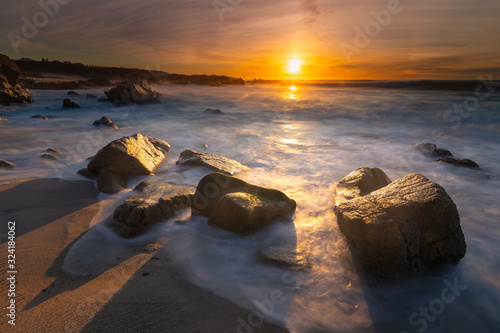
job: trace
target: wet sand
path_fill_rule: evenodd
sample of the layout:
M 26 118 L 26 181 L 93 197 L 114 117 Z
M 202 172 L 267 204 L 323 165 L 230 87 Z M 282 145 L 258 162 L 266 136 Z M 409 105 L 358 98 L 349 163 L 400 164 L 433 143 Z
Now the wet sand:
M 72 247 L 88 230 L 90 222 L 100 209 L 98 193 L 90 182 L 72 182 L 55 179 L 38 179 L 21 182 L 17 182 L 0 186 L 0 219 L 2 223 L 0 251 L 2 255 L 1 270 L 7 275 L 7 251 L 6 226 L 8 221 L 16 221 L 16 326 L 8 325 L 5 307 L 0 328 L 1 332 L 250 332 L 285 332 L 288 330 L 266 323 L 261 323 L 258 317 L 226 300 L 190 284 L 175 267 L 166 250 L 161 252 L 163 244 L 150 244 L 128 247 L 97 273 L 77 276 L 66 273 L 62 268 L 67 253 Z M 2 304 L 7 304 L 8 283 L 3 279 L 2 288 Z

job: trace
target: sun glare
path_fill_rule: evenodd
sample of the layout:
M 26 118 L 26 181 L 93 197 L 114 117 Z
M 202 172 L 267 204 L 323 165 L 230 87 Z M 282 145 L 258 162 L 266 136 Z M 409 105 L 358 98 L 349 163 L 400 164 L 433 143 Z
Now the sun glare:
M 289 72 L 294 73 L 295 73 L 299 72 L 302 65 L 302 61 L 299 59 L 290 59 L 288 63 L 288 68 Z

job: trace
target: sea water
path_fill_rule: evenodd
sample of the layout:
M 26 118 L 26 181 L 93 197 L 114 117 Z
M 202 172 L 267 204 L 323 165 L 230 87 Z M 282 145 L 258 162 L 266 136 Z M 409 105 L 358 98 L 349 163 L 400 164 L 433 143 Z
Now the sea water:
M 500 227 L 500 94 L 494 93 L 479 100 L 474 100 L 474 93 L 446 91 L 414 91 L 368 88 L 338 88 L 325 85 L 247 85 L 233 87 L 177 86 L 154 86 L 164 96 L 161 104 L 116 107 L 84 97 L 86 93 L 103 94 L 97 90 L 81 90 L 81 96 L 70 96 L 82 109 L 61 109 L 65 91 L 33 91 L 35 103 L 25 106 L 0 107 L 0 116 L 8 119 L 8 123 L 0 125 L 0 158 L 16 163 L 17 169 L 0 171 L 0 183 L 29 178 L 54 177 L 69 180 L 86 180 L 75 172 L 87 164 L 86 159 L 110 141 L 124 136 L 140 133 L 167 141 L 171 146 L 168 158 L 152 177 L 194 185 L 210 171 L 203 168 L 180 168 L 174 164 L 184 148 L 223 155 L 249 166 L 250 170 L 237 176 L 251 183 L 280 190 L 298 202 L 292 223 L 278 222 L 247 237 L 242 237 L 208 226 L 206 218 L 190 218 L 188 211 L 161 223 L 143 235 L 125 241 L 104 226 L 113 211 L 144 177 L 131 178 L 127 189 L 115 195 L 100 195 L 102 209 L 89 225 L 90 229 L 67 254 L 63 268 L 74 275 L 101 272 L 121 248 L 160 240 L 165 244 L 163 248 L 190 282 L 252 311 L 249 317 L 234 320 L 234 331 L 246 332 L 254 329 L 263 319 L 286 326 L 292 332 L 500 332 Z M 467 254 L 458 265 L 449 265 L 423 276 L 383 286 L 371 286 L 363 283 L 333 213 L 333 188 L 341 178 L 360 166 L 379 167 L 394 181 L 411 172 L 421 173 L 444 187 L 457 205 L 467 244 Z M 293 245 L 308 256 L 313 269 L 303 272 L 292 272 L 260 263 L 256 258 L 258 250 L 274 244 Z M 419 142 L 432 142 L 450 151 L 458 158 L 468 158 L 478 162 L 481 171 L 432 162 L 411 148 Z M 93 127 L 91 122 L 103 116 L 111 118 L 121 129 L 112 130 Z M 39 158 L 49 147 L 63 152 L 56 163 Z M 205 108 L 219 108 L 223 115 L 203 114 Z M 49 120 L 31 119 L 36 114 L 56 116 Z M 173 223 L 180 218 L 190 223 Z M 88 255 L 93 252 L 107 255 Z

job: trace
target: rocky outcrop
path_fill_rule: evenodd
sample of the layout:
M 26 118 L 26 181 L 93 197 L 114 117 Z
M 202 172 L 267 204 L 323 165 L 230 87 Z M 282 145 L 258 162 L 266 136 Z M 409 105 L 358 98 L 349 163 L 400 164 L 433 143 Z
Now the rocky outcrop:
M 453 201 L 442 187 L 420 174 L 410 174 L 392 183 L 381 169 L 364 167 L 355 170 L 339 182 L 335 190 L 335 211 L 340 229 L 345 234 L 354 257 L 364 271 L 376 277 L 388 279 L 418 274 L 424 266 L 432 266 L 447 263 L 456 263 L 465 256 L 466 246 L 457 209 Z
M 98 151 L 94 157 L 89 161 L 88 168 L 90 171 L 99 172 L 103 170 L 118 174 L 127 175 L 149 175 L 164 161 L 171 146 L 167 142 L 144 135 L 140 134 L 134 135 L 121 138 L 113 141 Z
M 16 103 L 32 103 L 33 101 L 31 93 L 27 90 L 21 88 L 18 84 L 19 75 L 21 74 L 21 71 L 14 61 L 13 61 L 8 57 L 0 53 L 0 105 L 8 105 Z
M 160 103 L 160 94 L 154 91 L 149 87 L 143 84 L 140 84 L 124 82 L 119 84 L 114 88 L 106 92 L 104 92 L 107 97 L 113 104 L 118 105 L 140 104 L 145 103 Z
M 71 100 L 72 99 L 67 98 L 63 100 L 63 103 L 62 107 L 65 108 L 80 108 L 80 106 Z
M 219 173 L 211 173 L 203 178 L 199 183 L 196 189 L 192 204 L 192 214 L 204 216 L 208 217 L 208 224 L 242 235 L 247 235 L 263 227 L 280 218 L 293 214 L 296 207 L 296 202 L 278 190 L 264 188 L 252 185 L 242 180 Z
M 435 157 L 449 157 L 453 156 L 451 152 L 448 150 L 440 148 L 437 148 L 436 144 L 432 143 L 421 143 L 415 146 L 414 147 L 414 148 L 426 156 Z
M 30 118 L 37 119 L 47 120 L 55 118 L 55 116 L 49 115 L 34 115 L 36 116 L 33 116 Z
M 263 249 L 258 252 L 258 259 L 264 263 L 293 270 L 308 271 L 312 266 L 310 262 L 307 257 L 307 255 L 301 252 L 294 246 L 275 245 Z
M 139 192 L 127 198 L 124 203 L 115 209 L 111 225 L 118 233 L 124 237 L 131 237 L 139 234 L 145 231 L 155 224 L 163 220 L 173 217 L 179 212 L 190 207 L 192 198 L 195 188 L 190 186 L 180 185 L 174 185 L 164 181 L 156 180 L 145 180 L 134 189 Z
M 8 161 L 2 160 L 0 160 L 0 169 L 11 169 L 17 167 L 14 163 Z
M 214 154 L 200 153 L 196 151 L 190 150 L 186 150 L 181 153 L 179 158 L 176 162 L 177 165 L 197 166 L 199 167 L 201 166 L 206 167 L 213 171 L 218 172 L 229 175 L 233 175 L 239 172 L 248 170 L 249 168 L 236 161 Z
M 107 117 L 102 117 L 101 119 L 94 121 L 93 126 L 97 126 L 97 127 L 101 126 L 110 127 L 108 128 L 118 129 L 118 126 L 111 121 L 112 120 Z
M 448 157 L 444 158 L 439 158 L 438 162 L 451 164 L 455 166 L 462 167 L 475 168 L 479 168 L 479 165 L 475 162 L 469 159 L 459 159 Z

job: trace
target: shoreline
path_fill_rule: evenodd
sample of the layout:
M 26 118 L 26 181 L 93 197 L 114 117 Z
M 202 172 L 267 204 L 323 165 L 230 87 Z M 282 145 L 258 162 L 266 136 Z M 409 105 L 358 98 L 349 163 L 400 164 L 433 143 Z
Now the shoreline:
M 100 203 L 92 183 L 83 181 L 62 181 L 58 179 L 33 179 L 0 185 L 0 216 L 3 221 L 16 221 L 16 286 L 15 299 L 16 309 L 15 326 L 9 325 L 5 314 L 0 327 L 2 331 L 25 332 L 29 331 L 46 332 L 102 332 L 117 328 L 121 331 L 148 331 L 181 332 L 200 331 L 237 332 L 241 318 L 247 318 L 251 313 L 218 296 L 190 284 L 176 268 L 166 251 L 161 251 L 164 245 L 158 243 L 118 248 L 113 244 L 103 244 L 114 251 L 104 253 L 118 254 L 111 264 L 103 265 L 98 273 L 79 276 L 68 274 L 62 269 L 65 259 L 76 243 L 84 237 L 88 238 L 93 234 L 98 236 L 99 230 L 88 229 L 93 217 L 100 212 Z M 287 332 L 287 330 L 264 322 L 260 328 L 252 327 L 255 332 Z M 93 260 L 102 260 L 97 254 L 99 243 L 95 251 L 83 252 Z M 7 254 L 7 242 L 2 237 L 0 251 Z M 5 272 L 6 262 L 2 260 L 2 268 Z

